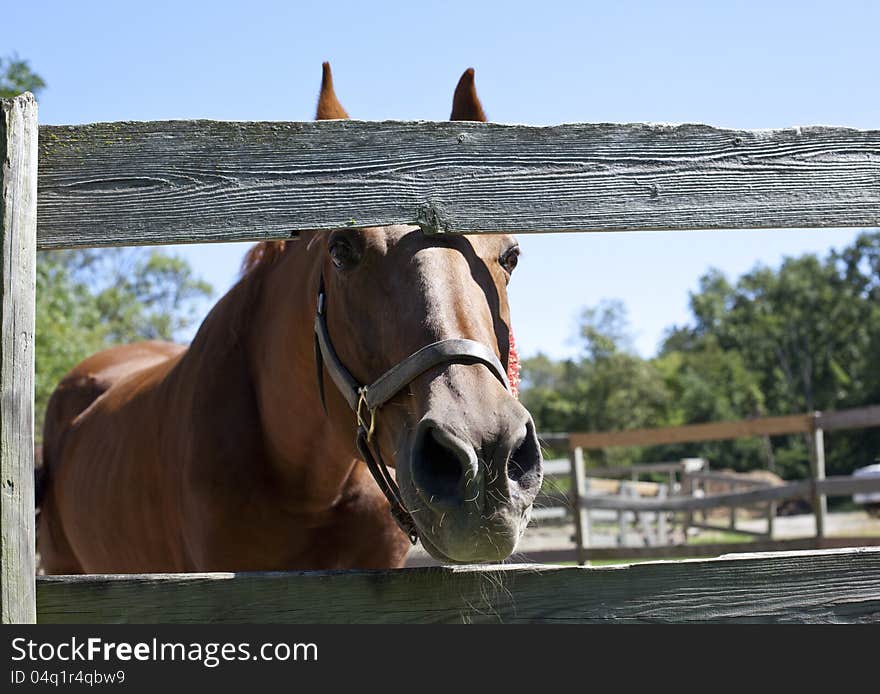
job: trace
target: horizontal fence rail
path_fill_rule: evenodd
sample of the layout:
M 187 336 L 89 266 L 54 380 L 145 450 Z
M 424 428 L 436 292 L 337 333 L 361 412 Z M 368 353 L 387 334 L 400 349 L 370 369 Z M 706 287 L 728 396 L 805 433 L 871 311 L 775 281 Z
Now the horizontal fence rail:
M 163 121 L 40 127 L 38 243 L 41 249 L 89 246 L 155 244 L 287 238 L 299 230 L 406 223 L 434 231 L 479 232 L 523 232 L 880 226 L 880 130 L 816 127 L 753 131 L 719 129 L 704 125 L 618 124 L 576 124 L 546 127 L 455 122 L 267 122 Z
M 644 512 L 682 512 L 702 510 L 733 506 L 737 507 L 763 502 L 802 498 L 810 498 L 816 493 L 828 496 L 842 496 L 857 493 L 867 493 L 880 492 L 880 477 L 863 477 L 842 476 L 813 481 L 807 480 L 746 491 L 708 495 L 703 497 L 672 497 L 663 499 L 647 498 L 628 498 L 604 496 L 586 496 L 581 499 L 581 504 L 584 508 Z
M 810 433 L 816 429 L 830 431 L 874 427 L 880 427 L 880 406 L 873 405 L 868 407 L 845 410 L 717 422 L 645 429 L 622 430 L 605 432 L 580 432 L 568 434 L 565 440 L 571 448 L 598 449 L 617 446 L 645 446 L 734 439 L 742 437 Z M 561 434 L 552 434 L 554 441 L 563 441 Z
M 731 439 L 748 436 L 777 435 L 810 431 L 812 417 L 806 414 L 726 422 L 717 422 L 670 427 L 570 434 L 570 445 L 591 449 L 596 449 L 617 446 L 646 446 Z
M 880 549 L 861 548 L 835 551 L 747 555 L 704 561 L 666 562 L 595 568 L 525 565 L 429 568 L 370 572 L 332 572 L 49 577 L 37 579 L 37 606 L 39 622 L 288 622 L 292 623 L 631 622 L 880 622 Z

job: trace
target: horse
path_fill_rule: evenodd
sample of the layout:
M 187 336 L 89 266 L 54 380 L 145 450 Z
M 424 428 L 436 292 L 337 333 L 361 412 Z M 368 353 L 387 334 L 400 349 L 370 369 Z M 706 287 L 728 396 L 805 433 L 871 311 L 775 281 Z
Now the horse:
M 542 478 L 542 457 L 531 416 L 518 400 L 507 285 L 520 257 L 516 239 L 507 235 L 425 234 L 416 226 L 395 226 L 303 232 L 291 240 L 260 242 L 247 251 L 239 281 L 211 309 L 188 347 L 155 340 L 108 348 L 83 360 L 58 384 L 46 408 L 37 539 L 43 571 L 50 574 L 401 568 L 415 538 L 441 563 L 502 561 L 512 553 L 527 524 Z M 451 120 L 486 120 L 470 68 L 462 76 L 454 92 Z M 336 95 L 329 64 L 325 62 L 316 119 L 349 118 Z

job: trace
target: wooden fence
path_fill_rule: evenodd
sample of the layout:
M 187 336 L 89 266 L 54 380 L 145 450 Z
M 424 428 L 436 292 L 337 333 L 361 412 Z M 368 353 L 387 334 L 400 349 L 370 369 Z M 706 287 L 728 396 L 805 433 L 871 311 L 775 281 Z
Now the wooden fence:
M 880 607 L 880 547 L 832 551 L 745 555 L 711 560 L 651 563 L 598 568 L 519 565 L 421 568 L 389 571 L 244 574 L 219 573 L 182 575 L 54 577 L 40 579 L 37 592 L 40 622 L 250 622 L 338 623 L 585 622 L 851 622 L 876 621 Z
M 37 249 L 287 238 L 299 230 L 408 223 L 432 232 L 515 232 L 880 226 L 880 131 L 822 127 L 737 132 L 700 125 L 573 125 L 534 127 L 473 123 L 326 122 L 304 123 L 149 122 L 38 128 L 34 97 L 26 95 L 2 102 L 0 125 L 0 205 L 3 271 L 0 346 L 0 598 L 3 622 L 31 622 L 65 614 L 79 620 L 158 618 L 163 620 L 357 618 L 359 608 L 404 620 L 404 612 L 391 610 L 391 595 L 406 595 L 407 618 L 423 620 L 461 614 L 459 597 L 469 595 L 452 575 L 482 587 L 491 576 L 517 577 L 514 606 L 496 610 L 503 618 L 546 619 L 568 615 L 584 619 L 660 615 L 672 618 L 802 618 L 877 615 L 877 554 L 820 554 L 813 558 L 754 558 L 743 564 L 700 564 L 630 569 L 638 590 L 619 573 L 537 568 L 448 572 L 242 577 L 94 577 L 42 579 L 34 590 L 33 403 L 35 254 Z M 737 567 L 723 582 L 701 582 L 704 592 L 686 590 L 719 568 Z M 748 581 L 753 596 L 733 610 L 727 595 Z M 311 613 L 290 608 L 309 592 L 322 597 Z M 804 580 L 817 566 L 826 572 L 805 586 Z M 439 600 L 445 608 L 438 617 L 430 609 Z M 574 597 L 593 608 L 571 604 Z
M 880 491 L 880 478 L 846 476 L 826 478 L 824 460 L 824 432 L 880 426 L 880 405 L 855 409 L 692 425 L 623 431 L 545 435 L 543 440 L 570 446 L 571 495 L 568 501 L 574 511 L 575 529 L 575 547 L 568 555 L 558 551 L 530 553 L 531 558 L 547 561 L 577 560 L 581 564 L 591 559 L 692 556 L 703 556 L 742 551 L 797 549 L 880 544 L 880 537 L 826 538 L 827 497 Z M 701 497 L 692 496 L 694 481 L 717 477 L 718 473 L 689 471 L 678 462 L 659 468 L 651 465 L 633 466 L 632 472 L 669 472 L 680 468 L 682 496 L 662 498 L 626 498 L 588 494 L 583 450 L 618 446 L 640 446 L 709 441 L 782 434 L 805 434 L 810 438 L 811 478 L 807 480 Z M 722 508 L 731 508 L 731 522 L 735 528 L 735 508 L 767 503 L 769 528 L 760 544 L 747 543 L 630 548 L 590 548 L 590 508 L 639 513 L 683 513 L 685 528 L 697 525 L 693 519 L 694 512 Z M 810 499 L 815 518 L 815 538 L 808 540 L 772 540 L 773 506 L 776 502 L 790 499 Z M 589 475 L 625 475 L 627 468 L 604 469 L 591 467 Z

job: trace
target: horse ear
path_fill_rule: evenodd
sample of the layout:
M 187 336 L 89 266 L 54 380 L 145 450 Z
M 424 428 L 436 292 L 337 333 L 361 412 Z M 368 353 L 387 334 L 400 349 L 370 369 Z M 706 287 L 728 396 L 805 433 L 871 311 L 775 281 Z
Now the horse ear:
M 450 121 L 475 121 L 486 122 L 487 119 L 477 94 L 474 82 L 474 68 L 468 68 L 462 75 L 455 90 L 453 101 L 453 106 Z
M 329 62 L 324 62 L 321 89 L 318 102 L 316 116 L 316 120 L 335 119 L 349 119 L 348 114 L 342 106 L 336 96 L 333 85 L 333 80 Z

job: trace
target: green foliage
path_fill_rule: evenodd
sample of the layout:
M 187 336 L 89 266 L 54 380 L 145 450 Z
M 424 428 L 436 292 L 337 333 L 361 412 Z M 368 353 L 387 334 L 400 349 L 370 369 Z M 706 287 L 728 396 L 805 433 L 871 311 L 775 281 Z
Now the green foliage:
M 94 352 L 111 345 L 147 339 L 171 340 L 195 321 L 199 301 L 212 295 L 212 286 L 195 277 L 185 260 L 157 249 L 135 248 L 131 249 L 88 249 L 72 251 L 45 252 L 38 254 L 35 351 L 36 355 L 35 409 L 37 439 L 41 438 L 43 417 L 48 399 L 57 384 L 74 365 Z
M 583 343 L 583 357 L 557 364 L 542 354 L 523 361 L 522 402 L 532 413 L 540 429 L 546 431 L 597 431 L 654 426 L 664 423 L 670 397 L 670 393 L 659 370 L 630 351 L 625 310 L 619 302 L 604 302 L 594 309 L 587 309 L 582 315 L 581 336 Z M 628 451 L 610 448 L 606 453 L 606 461 L 618 465 L 628 459 Z
M 40 76 L 32 71 L 27 61 L 19 59 L 15 54 L 4 58 L 0 58 L 0 98 L 6 98 L 13 97 L 26 91 L 30 91 L 36 96 L 45 88 L 46 84 Z
M 534 415 L 540 431 L 599 431 L 727 420 L 880 404 L 880 232 L 865 232 L 850 246 L 823 259 L 810 255 L 786 259 L 778 270 L 759 266 L 732 283 L 718 269 L 705 273 L 691 299 L 692 324 L 671 328 L 657 357 L 645 361 L 631 353 L 625 312 L 619 304 L 605 303 L 584 312 L 580 334 L 584 346 L 580 359 L 556 363 L 542 355 L 523 361 L 523 401 Z M 797 436 L 657 447 L 651 450 L 608 449 L 605 459 L 616 464 L 694 456 L 708 457 L 713 466 L 745 470 L 768 466 L 789 479 L 808 474 L 807 442 Z M 880 433 L 876 430 L 832 433 L 825 438 L 828 474 L 845 474 L 874 460 L 880 451 Z

